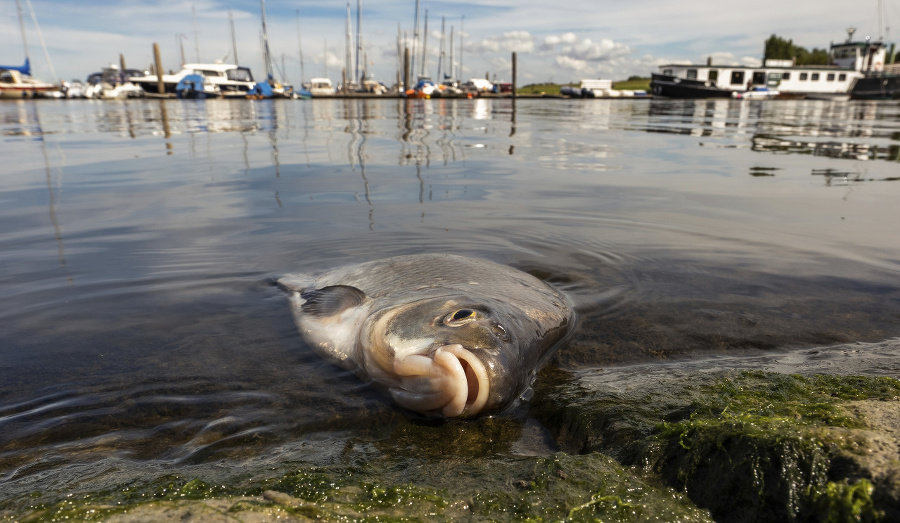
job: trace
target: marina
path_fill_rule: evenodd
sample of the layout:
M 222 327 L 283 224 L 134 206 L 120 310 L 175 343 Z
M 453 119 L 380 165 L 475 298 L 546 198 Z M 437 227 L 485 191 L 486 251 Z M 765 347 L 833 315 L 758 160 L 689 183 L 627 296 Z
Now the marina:
M 900 521 L 900 249 L 896 229 L 900 182 L 900 58 L 887 30 L 898 12 L 878 1 L 878 15 L 824 0 L 812 18 L 807 6 L 765 2 L 737 14 L 707 0 L 681 5 L 549 6 L 476 0 L 460 4 L 389 0 L 363 8 L 363 2 L 139 2 L 74 4 L 57 0 L 0 1 L 0 110 L 0 482 L 0 521 L 501 521 L 679 521 L 697 523 Z M 847 37 L 822 49 L 806 45 L 830 40 L 834 28 Z
M 541 409 L 579 404 L 552 391 L 599 373 L 622 372 L 631 384 L 665 366 L 670 377 L 710 360 L 718 369 L 741 357 L 750 370 L 766 368 L 755 357 L 787 361 L 784 351 L 863 342 L 877 345 L 900 336 L 900 296 L 896 234 L 900 117 L 895 103 L 842 101 L 641 100 L 441 99 L 326 99 L 308 103 L 274 103 L 264 100 L 19 100 L 0 103 L 0 135 L 8 169 L 0 181 L 0 318 L 4 327 L 0 349 L 0 513 L 21 514 L 77 499 L 113 504 L 166 499 L 166 491 L 204 498 L 257 485 L 312 498 L 314 479 L 333 477 L 353 493 L 361 474 L 380 485 L 407 485 L 415 493 L 447 488 L 472 493 L 495 488 L 499 506 L 511 506 L 516 481 L 545 460 L 561 460 L 569 476 L 589 474 L 574 461 L 604 459 L 601 454 L 562 453 L 552 437 L 567 426 Z M 496 262 L 534 275 L 565 292 L 578 305 L 578 326 L 533 385 L 536 399 L 503 416 L 434 425 L 411 418 L 375 390 L 315 354 L 294 326 L 287 299 L 272 281 L 291 272 L 316 272 L 391 256 L 443 251 Z M 416 471 L 459 466 L 480 462 L 480 487 L 443 474 L 426 476 Z M 864 369 L 868 375 L 897 376 L 887 355 Z M 632 475 L 606 478 L 608 489 L 630 488 Z M 474 504 L 475 517 L 514 518 Z

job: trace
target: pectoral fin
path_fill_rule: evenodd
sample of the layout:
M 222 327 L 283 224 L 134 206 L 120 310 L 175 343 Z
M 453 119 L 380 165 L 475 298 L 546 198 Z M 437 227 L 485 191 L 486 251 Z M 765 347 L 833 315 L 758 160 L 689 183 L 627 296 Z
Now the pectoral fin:
M 338 315 L 347 310 L 361 305 L 367 297 L 364 292 L 353 286 L 337 285 L 302 292 L 301 297 L 304 302 L 301 307 L 303 313 L 317 318 L 321 318 Z

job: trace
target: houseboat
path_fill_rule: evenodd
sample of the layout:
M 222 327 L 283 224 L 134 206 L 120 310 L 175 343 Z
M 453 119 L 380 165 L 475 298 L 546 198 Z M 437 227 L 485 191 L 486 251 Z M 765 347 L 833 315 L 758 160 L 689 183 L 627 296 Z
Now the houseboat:
M 659 66 L 659 73 L 652 73 L 651 88 L 655 96 L 678 98 L 757 98 L 746 93 L 757 93 L 763 89 L 777 93 L 777 98 L 848 99 L 856 81 L 870 72 L 883 71 L 888 52 L 882 42 L 852 42 L 852 31 L 847 41 L 830 45 L 830 64 L 818 66 L 796 66 L 792 60 L 766 60 L 762 67 L 750 67 L 730 65 L 713 65 L 710 59 L 706 65 L 690 65 L 672 64 Z

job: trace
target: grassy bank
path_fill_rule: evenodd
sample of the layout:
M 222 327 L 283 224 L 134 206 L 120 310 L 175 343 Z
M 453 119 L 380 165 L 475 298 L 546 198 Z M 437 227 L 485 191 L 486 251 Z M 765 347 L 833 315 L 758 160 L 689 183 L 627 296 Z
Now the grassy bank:
M 564 86 L 570 86 L 579 87 L 579 82 L 561 84 L 551 83 L 543 83 L 526 85 L 517 89 L 517 93 L 525 95 L 539 95 L 556 96 L 560 94 L 560 89 Z M 650 78 L 642 78 L 632 77 L 627 80 L 617 81 L 613 81 L 613 89 L 620 90 L 642 90 L 649 91 L 650 87 Z

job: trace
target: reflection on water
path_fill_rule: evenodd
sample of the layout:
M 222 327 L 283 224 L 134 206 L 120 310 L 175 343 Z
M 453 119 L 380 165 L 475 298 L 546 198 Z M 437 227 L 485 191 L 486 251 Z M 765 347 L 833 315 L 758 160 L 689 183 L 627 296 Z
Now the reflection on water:
M 159 473 L 223 475 L 223 470 L 273 470 L 295 463 L 340 463 L 347 447 L 387 438 L 406 418 L 381 397 L 313 354 L 296 333 L 285 299 L 269 282 L 285 272 L 313 271 L 390 255 L 432 251 L 480 256 L 521 268 L 568 291 L 579 305 L 580 325 L 552 364 L 571 369 L 862 340 L 875 341 L 900 335 L 900 245 L 896 240 L 896 205 L 900 190 L 897 175 L 900 111 L 896 103 L 619 100 L 365 100 L 302 101 L 11 101 L 0 104 L 0 138 L 5 168 L 0 178 L 0 483 L 5 499 L 28 491 L 112 486 Z M 504 440 L 502 452 L 535 451 L 528 442 Z

